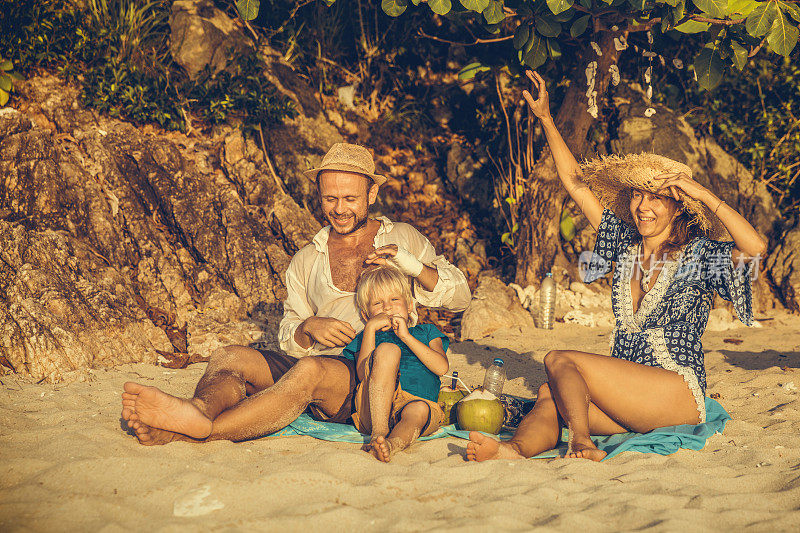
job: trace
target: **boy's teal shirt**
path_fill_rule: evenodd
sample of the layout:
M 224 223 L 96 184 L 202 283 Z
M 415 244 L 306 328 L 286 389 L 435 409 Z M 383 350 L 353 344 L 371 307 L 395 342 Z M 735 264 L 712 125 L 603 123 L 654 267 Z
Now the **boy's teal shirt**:
M 440 387 L 440 377 L 427 368 L 399 337 L 392 331 L 376 331 L 375 338 L 375 347 L 387 342 L 399 346 L 401 350 L 401 356 L 399 368 L 399 382 L 402 389 L 411 394 L 435 402 L 437 401 Z M 450 340 L 447 336 L 431 324 L 420 324 L 408 329 L 412 336 L 429 347 L 431 339 L 441 338 L 445 352 L 448 348 Z M 356 361 L 363 337 L 363 331 L 343 349 L 341 356 Z

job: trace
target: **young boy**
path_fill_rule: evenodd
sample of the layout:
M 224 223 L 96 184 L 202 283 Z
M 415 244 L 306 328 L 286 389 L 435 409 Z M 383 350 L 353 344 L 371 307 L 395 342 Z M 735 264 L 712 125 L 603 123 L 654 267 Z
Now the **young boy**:
M 366 323 L 364 331 L 343 349 L 342 356 L 355 360 L 359 382 L 355 395 L 355 411 L 352 417 L 356 428 L 363 433 L 371 433 L 371 441 L 364 449 L 381 461 L 388 462 L 395 453 L 408 447 L 416 438 L 434 433 L 444 421 L 444 414 L 437 402 L 440 385 L 440 376 L 448 372 L 449 364 L 445 353 L 450 339 L 431 324 L 409 325 L 409 316 L 413 311 L 410 285 L 406 276 L 392 266 L 377 266 L 365 270 L 359 278 L 356 290 L 356 303 Z

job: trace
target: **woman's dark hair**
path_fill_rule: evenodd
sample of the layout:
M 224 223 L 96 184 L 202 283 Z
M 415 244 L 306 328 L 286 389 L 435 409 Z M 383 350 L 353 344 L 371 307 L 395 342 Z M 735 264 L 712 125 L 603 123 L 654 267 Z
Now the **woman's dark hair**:
M 697 237 L 702 236 L 703 232 L 692 216 L 685 211 L 681 211 L 673 221 L 672 228 L 669 238 L 662 244 L 662 253 L 672 254 Z

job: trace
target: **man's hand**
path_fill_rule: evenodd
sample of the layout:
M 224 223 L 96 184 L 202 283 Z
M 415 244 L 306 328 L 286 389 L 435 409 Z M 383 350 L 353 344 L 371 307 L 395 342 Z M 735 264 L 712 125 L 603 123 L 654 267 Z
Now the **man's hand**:
M 308 317 L 300 326 L 301 332 L 308 337 L 312 342 L 316 342 L 327 347 L 331 347 L 344 346 L 354 339 L 357 334 L 349 323 L 330 317 Z
M 367 256 L 364 263 L 378 265 L 391 265 L 396 267 L 404 274 L 417 278 L 423 270 L 424 264 L 412 254 L 404 249 L 394 244 L 390 244 L 378 248 L 373 252 Z
M 402 340 L 406 339 L 410 334 L 408 328 L 406 319 L 400 316 L 391 316 L 391 327 L 396 335 Z
M 365 326 L 365 330 L 368 329 L 373 332 L 382 331 L 387 331 L 392 328 L 392 323 L 391 319 L 387 314 L 383 313 L 379 313 L 368 320 Z

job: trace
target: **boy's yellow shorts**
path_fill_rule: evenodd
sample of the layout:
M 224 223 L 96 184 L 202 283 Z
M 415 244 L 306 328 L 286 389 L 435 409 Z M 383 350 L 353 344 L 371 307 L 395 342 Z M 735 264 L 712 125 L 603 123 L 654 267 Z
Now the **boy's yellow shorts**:
M 440 406 L 436 403 L 409 393 L 401 389 L 398 382 L 392 402 L 389 419 L 389 428 L 390 430 L 399 422 L 403 408 L 410 403 L 416 401 L 421 401 L 426 403 L 429 407 L 430 411 L 428 423 L 423 429 L 420 435 L 421 437 L 428 436 L 436 432 L 443 424 L 445 416 L 444 412 Z M 364 434 L 371 434 L 371 421 L 368 416 L 366 420 L 362 420 L 359 415 L 364 412 L 362 404 L 363 388 L 366 382 L 362 381 L 358 385 L 356 389 L 354 402 L 355 406 L 355 410 L 352 415 L 352 419 L 355 426 L 358 431 Z

